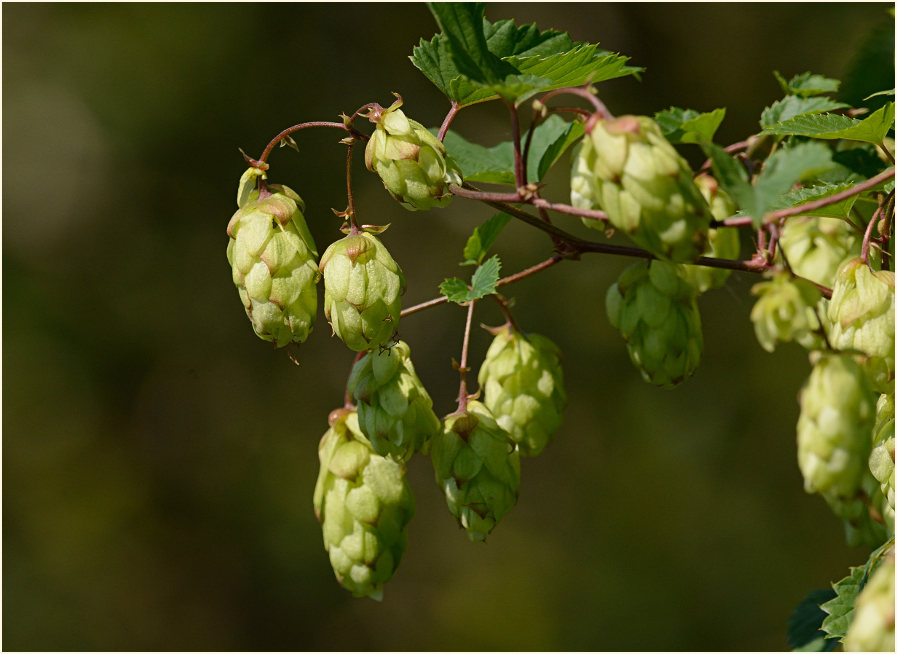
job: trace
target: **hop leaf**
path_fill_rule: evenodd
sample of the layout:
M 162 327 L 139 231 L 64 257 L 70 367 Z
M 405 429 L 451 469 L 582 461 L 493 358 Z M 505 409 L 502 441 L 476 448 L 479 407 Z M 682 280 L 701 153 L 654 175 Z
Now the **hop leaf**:
M 319 448 L 320 469 L 315 488 L 313 501 L 316 514 L 322 525 L 324 545 L 328 553 L 337 580 L 356 597 L 382 598 L 382 586 L 391 579 L 407 546 L 406 526 L 414 514 L 414 499 L 405 477 L 404 464 L 376 455 L 359 429 L 356 412 L 343 409 L 330 413 L 330 428 L 322 438 Z
M 440 423 L 432 408 L 432 400 L 417 375 L 410 357 L 410 349 L 405 342 L 400 341 L 388 349 L 370 351 L 354 364 L 347 386 L 348 391 L 357 403 L 358 422 L 362 431 L 368 439 L 375 453 L 402 461 L 407 460 L 415 452 L 420 450 L 431 436 L 439 431 Z
M 510 326 L 505 326 L 496 333 L 479 373 L 478 380 L 484 395 L 483 403 L 492 413 L 499 425 L 507 431 L 523 456 L 534 456 L 540 453 L 553 437 L 562 422 L 562 413 L 567 398 L 563 383 L 563 375 L 560 364 L 560 349 L 546 337 L 536 334 L 524 334 Z
M 321 258 L 320 267 L 325 282 L 324 312 L 334 332 L 351 350 L 364 351 L 387 344 L 398 325 L 401 309 L 401 296 L 405 290 L 405 279 L 401 270 L 377 237 L 367 232 L 359 232 L 332 243 Z
M 281 347 L 291 342 L 302 343 L 313 329 L 317 307 L 316 284 L 320 277 L 316 263 L 317 251 L 303 215 L 304 203 L 296 193 L 286 186 L 268 185 L 273 194 L 261 200 L 248 198 L 257 197 L 257 191 L 240 193 L 246 201 L 231 218 L 227 231 L 230 238 L 227 249 L 227 256 L 232 268 L 232 278 L 254 330 L 259 337 Z

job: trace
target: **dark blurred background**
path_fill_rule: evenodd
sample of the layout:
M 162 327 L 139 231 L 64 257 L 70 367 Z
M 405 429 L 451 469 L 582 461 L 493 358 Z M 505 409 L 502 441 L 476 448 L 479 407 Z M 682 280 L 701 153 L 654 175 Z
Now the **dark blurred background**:
M 570 401 L 565 426 L 541 457 L 523 460 L 521 500 L 484 545 L 469 543 L 448 513 L 426 457 L 416 457 L 408 467 L 419 510 L 410 526 L 409 549 L 382 602 L 354 599 L 334 581 L 311 504 L 319 441 L 331 409 L 340 406 L 353 355 L 331 336 L 324 318 L 299 352 L 300 366 L 253 335 L 229 276 L 225 232 L 243 165 L 238 146 L 257 157 L 271 136 L 297 121 L 328 120 L 401 91 L 407 114 L 428 125 L 439 125 L 449 104 L 407 60 L 414 45 L 437 30 L 424 4 L 6 4 L 3 8 L 3 647 L 12 650 L 771 650 L 785 649 L 786 619 L 806 592 L 840 578 L 867 553 L 845 546 L 841 527 L 820 498 L 804 494 L 795 454 L 796 394 L 809 369 L 805 352 L 793 345 L 768 356 L 756 343 L 748 318 L 754 277 L 734 274 L 726 288 L 701 297 L 706 355 L 696 376 L 672 392 L 643 383 L 604 314 L 604 291 L 630 260 L 592 255 L 508 287 L 521 326 L 552 337 L 563 349 Z M 507 4 L 489 4 L 486 17 L 536 23 L 625 54 L 646 70 L 642 83 L 630 78 L 600 85 L 601 95 L 614 113 L 652 113 L 672 105 L 703 110 L 728 107 L 718 140 L 727 144 L 757 131 L 760 111 L 782 94 L 771 72 L 845 75 L 863 41 L 876 29 L 894 36 L 887 4 Z M 393 202 L 357 158 L 356 201 L 364 223 L 393 223 L 384 240 L 409 277 L 405 306 L 433 298 L 443 277 L 470 273 L 457 267 L 466 235 L 493 212 L 461 199 L 445 210 L 411 214 Z M 275 151 L 270 180 L 291 185 L 307 200 L 309 222 L 320 249 L 339 236 L 331 208 L 345 208 L 344 149 L 335 130 L 309 130 L 296 136 L 301 152 Z M 440 415 L 452 411 L 465 311 L 444 305 L 404 320 L 401 330 Z M 505 109 L 493 102 L 464 110 L 453 127 L 487 146 L 509 138 Z M 550 244 L 541 234 L 512 223 L 498 246 L 508 273 L 546 258 Z M 549 196 L 563 201 L 568 177 L 562 169 L 550 177 Z M 476 370 L 490 337 L 476 328 L 471 347 Z M 500 323 L 496 307 L 483 302 L 476 322 Z M 574 220 L 558 219 L 574 232 L 595 237 Z

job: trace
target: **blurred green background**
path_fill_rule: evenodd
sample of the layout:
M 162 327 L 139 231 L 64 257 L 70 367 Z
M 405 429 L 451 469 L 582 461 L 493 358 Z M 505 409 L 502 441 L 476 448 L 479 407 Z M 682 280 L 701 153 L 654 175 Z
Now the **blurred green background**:
M 564 427 L 540 458 L 523 460 L 521 500 L 484 545 L 469 543 L 448 514 L 426 458 L 414 458 L 408 472 L 418 503 L 406 555 L 382 602 L 354 599 L 334 581 L 311 505 L 319 442 L 330 410 L 340 405 L 352 357 L 323 321 L 299 352 L 300 366 L 253 335 L 229 277 L 225 232 L 243 165 L 238 146 L 257 157 L 273 134 L 298 121 L 325 120 L 401 91 L 410 117 L 437 126 L 449 105 L 407 60 L 413 46 L 437 30 L 424 4 L 5 4 L 3 8 L 3 647 L 8 650 L 773 650 L 785 648 L 786 618 L 805 593 L 839 578 L 867 555 L 844 545 L 841 527 L 820 498 L 804 494 L 795 454 L 796 395 L 809 369 L 805 353 L 795 345 L 768 356 L 756 343 L 748 320 L 754 276 L 734 275 L 726 288 L 702 297 L 706 356 L 696 376 L 674 392 L 644 384 L 604 315 L 603 293 L 630 260 L 590 255 L 509 287 L 521 326 L 552 337 L 563 349 L 570 402 Z M 760 110 L 782 95 L 771 71 L 845 76 L 862 41 L 874 30 L 894 31 L 885 4 L 501 4 L 488 4 L 486 17 L 536 23 L 625 54 L 647 70 L 641 83 L 629 78 L 600 85 L 601 95 L 614 113 L 651 113 L 669 106 L 729 109 L 718 139 L 727 144 L 756 131 Z M 493 212 L 461 199 L 445 210 L 410 214 L 392 201 L 357 158 L 356 202 L 363 223 L 393 223 L 384 240 L 409 277 L 406 306 L 434 297 L 442 278 L 470 271 L 456 267 L 467 234 Z M 335 130 L 308 130 L 297 136 L 301 152 L 275 151 L 271 179 L 293 186 L 307 201 L 309 222 L 320 249 L 339 236 L 331 208 L 345 208 L 344 149 Z M 401 329 L 440 415 L 453 410 L 464 313 L 458 306 L 442 306 L 406 319 Z M 513 223 L 498 246 L 508 273 L 546 258 L 550 245 L 543 235 Z M 504 109 L 494 102 L 462 111 L 453 127 L 488 145 L 510 138 Z M 490 338 L 477 328 L 470 347 L 476 369 Z M 563 200 L 567 174 L 559 170 L 546 193 Z M 500 323 L 496 307 L 483 303 L 476 322 Z M 893 49 L 879 58 L 886 80 L 893 77 Z M 574 220 L 559 219 L 576 234 L 586 231 Z

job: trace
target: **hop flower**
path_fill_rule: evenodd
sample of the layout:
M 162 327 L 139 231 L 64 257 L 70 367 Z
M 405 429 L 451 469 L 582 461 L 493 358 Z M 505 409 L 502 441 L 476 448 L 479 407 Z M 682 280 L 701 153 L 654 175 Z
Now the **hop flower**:
M 291 342 L 301 343 L 309 336 L 314 324 L 317 307 L 316 283 L 320 277 L 316 263 L 317 251 L 303 215 L 304 203 L 298 195 L 286 186 L 268 185 L 273 194 L 258 200 L 258 191 L 244 192 L 245 184 L 241 184 L 241 198 L 244 202 L 230 220 L 227 231 L 230 238 L 227 249 L 227 256 L 232 268 L 232 277 L 254 330 L 259 337 L 281 347 Z
M 789 265 L 795 274 L 827 287 L 831 287 L 839 266 L 849 257 L 860 255 L 861 241 L 856 236 L 854 230 L 844 221 L 837 218 L 800 216 L 788 219 L 781 231 L 779 247 L 787 259 Z
M 845 651 L 890 652 L 895 651 L 895 561 L 893 548 L 884 556 L 856 597 L 853 616 L 843 642 Z
M 351 350 L 364 351 L 387 344 L 399 322 L 401 307 L 401 296 L 405 289 L 405 279 L 402 271 L 379 240 L 368 232 L 359 232 L 332 243 L 321 258 L 320 267 L 325 282 L 324 312 L 334 332 Z
M 883 511 L 889 514 L 893 528 L 895 501 L 895 421 L 894 394 L 880 394 L 876 407 L 876 418 L 873 430 L 873 447 L 869 460 L 869 467 L 872 474 L 880 484 L 881 492 L 886 500 L 887 506 Z
M 442 431 L 431 440 L 430 449 L 437 483 L 443 490 L 450 511 L 467 531 L 470 541 L 483 541 L 503 516 L 507 514 L 516 502 L 520 481 L 519 455 L 507 432 L 498 425 L 489 410 L 479 401 L 470 401 L 465 412 L 445 417 Z
M 869 435 L 872 428 L 875 412 L 875 397 L 868 380 L 857 362 L 849 354 L 820 354 L 800 394 L 800 414 L 797 426 L 798 462 L 804 479 L 805 491 L 821 493 L 830 504 L 852 501 L 857 496 L 867 464 L 871 442 Z
M 348 391 L 357 403 L 358 422 L 362 431 L 369 440 L 375 453 L 402 461 L 407 460 L 416 451 L 420 450 L 428 439 L 440 430 L 440 422 L 432 409 L 432 400 L 416 374 L 410 356 L 410 350 L 406 342 L 400 341 L 390 348 L 382 351 L 371 350 L 355 363 L 348 381 Z
M 652 119 L 642 116 L 624 116 L 611 120 L 598 120 L 590 132 L 584 137 L 572 170 L 571 185 L 571 204 L 582 209 L 602 208 L 612 225 L 625 233 L 637 244 L 661 258 L 679 262 L 693 261 L 704 251 L 711 215 L 710 209 L 694 182 L 692 173 L 687 163 L 664 137 L 661 129 Z M 583 220 L 588 227 L 604 228 L 593 221 Z
M 561 415 L 567 399 L 563 383 L 563 375 L 560 363 L 560 349 L 546 337 L 536 334 L 525 335 L 509 325 L 498 330 L 488 350 L 478 377 L 480 388 L 484 390 L 483 404 L 491 411 L 499 426 L 506 430 L 523 456 L 534 456 L 540 453 L 551 440 L 562 421 Z
M 765 350 L 773 352 L 777 342 L 796 341 L 809 350 L 821 347 L 821 340 L 816 332 L 821 328 L 814 308 L 822 296 L 818 288 L 808 281 L 792 277 L 787 271 L 774 274 L 771 280 L 755 284 L 751 292 L 759 297 L 750 314 L 758 341 Z
M 612 325 L 620 331 L 627 345 L 631 360 L 640 369 L 644 380 L 661 387 L 672 388 L 693 374 L 700 360 L 703 349 L 701 322 L 696 300 L 696 291 L 689 281 L 688 273 L 682 265 L 655 260 L 640 262 L 626 269 L 617 282 L 609 288 L 606 297 L 607 315 Z
M 343 408 L 332 412 L 329 419 L 330 427 L 323 437 L 319 447 L 320 470 L 314 493 L 315 513 L 322 525 L 324 545 L 328 553 L 337 581 L 357 597 L 367 596 L 378 600 L 382 598 L 382 585 L 391 579 L 407 546 L 406 526 L 414 514 L 414 498 L 405 479 L 404 464 L 376 455 L 359 429 L 355 412 Z
M 403 104 L 399 100 L 387 109 L 371 113 L 370 119 L 376 123 L 376 128 L 366 146 L 365 155 L 366 167 L 379 175 L 385 187 L 396 200 L 409 210 L 425 210 L 435 207 L 446 207 L 450 202 L 452 197 L 448 189 L 449 183 L 461 184 L 460 169 L 446 153 L 444 145 L 421 124 L 406 117 L 399 107 Z
M 720 188 L 715 179 L 708 175 L 700 175 L 693 180 L 709 206 L 714 219 L 721 221 L 735 214 L 736 207 L 730 196 Z M 725 259 L 737 259 L 740 253 L 740 241 L 737 227 L 709 228 L 707 244 L 703 255 Z M 723 286 L 731 273 L 729 269 L 687 265 L 687 268 L 692 277 L 692 283 L 700 293 Z
M 864 367 L 879 392 L 889 392 L 893 390 L 895 359 L 895 311 L 894 302 L 895 290 L 894 273 L 889 271 L 873 271 L 859 258 L 847 260 L 840 268 L 836 276 L 828 312 L 828 316 L 832 324 L 829 337 L 833 346 L 840 349 L 854 349 L 868 355 Z

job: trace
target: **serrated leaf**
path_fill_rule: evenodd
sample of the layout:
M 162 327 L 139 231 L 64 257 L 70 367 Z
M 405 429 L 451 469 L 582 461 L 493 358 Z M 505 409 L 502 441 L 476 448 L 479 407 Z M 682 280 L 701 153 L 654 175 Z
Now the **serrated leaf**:
M 468 301 L 468 296 L 469 290 L 467 284 L 462 280 L 458 278 L 447 278 L 440 284 L 439 289 L 440 293 L 447 297 L 450 302 L 461 303 Z
M 441 293 L 446 296 L 449 301 L 457 303 L 463 303 L 479 299 L 488 295 L 495 293 L 501 264 L 498 255 L 493 255 L 476 269 L 472 277 L 470 287 L 459 278 L 448 278 L 441 283 L 439 288 Z
M 760 125 L 764 129 L 798 116 L 820 113 L 848 107 L 843 103 L 837 102 L 825 97 L 803 97 L 796 95 L 789 95 L 765 108 L 761 114 Z
M 511 218 L 508 214 L 498 213 L 476 228 L 473 233 L 468 239 L 463 252 L 465 260 L 461 265 L 478 265 L 485 256 Z
M 795 189 L 787 193 L 773 206 L 772 210 L 794 207 L 834 195 L 853 187 L 854 183 L 842 183 L 838 184 L 825 184 Z M 818 209 L 808 211 L 800 215 L 825 217 L 846 218 L 858 197 L 854 195 L 833 204 L 827 205 Z
M 794 76 L 787 82 L 778 71 L 774 71 L 774 75 L 782 88 L 785 94 L 799 95 L 806 97 L 828 93 L 833 93 L 837 92 L 840 86 L 840 81 L 835 79 L 808 72 Z
M 832 168 L 831 150 L 822 143 L 812 141 L 799 143 L 791 147 L 781 147 L 768 157 L 761 172 L 754 182 L 755 204 L 752 215 L 758 220 L 762 220 L 763 215 L 774 208 L 782 195 L 788 192 L 795 183 L 810 179 Z
M 488 148 L 466 140 L 454 131 L 448 131 L 443 141 L 447 151 L 461 169 L 463 178 L 468 181 L 510 185 L 515 186 L 513 143 L 509 141 Z M 527 180 L 532 181 L 541 181 L 550 168 L 563 152 L 582 136 L 584 129 L 581 123 L 564 121 L 560 116 L 552 115 L 538 125 L 534 131 L 528 153 L 527 170 Z M 523 138 L 523 147 L 525 147 L 528 137 Z
M 498 255 L 493 255 L 479 266 L 473 274 L 471 281 L 470 300 L 478 299 L 495 292 L 501 265 Z
M 826 633 L 821 630 L 821 625 L 827 614 L 819 606 L 837 596 L 833 589 L 818 589 L 810 592 L 795 609 L 788 621 L 787 638 L 788 647 L 793 651 L 831 651 L 837 646 L 837 642 L 825 639 Z
M 490 52 L 501 58 L 515 55 L 522 56 L 547 56 L 571 49 L 575 45 L 567 33 L 553 30 L 540 31 L 534 23 L 517 27 L 512 20 L 501 20 L 494 23 L 484 20 L 484 32 Z
M 709 142 L 702 142 L 701 146 L 710 159 L 714 176 L 722 187 L 732 198 L 738 208 L 750 215 L 755 215 L 755 199 L 754 190 L 749 181 L 748 174 L 742 165 L 738 162 L 721 147 Z
M 847 139 L 879 144 L 893 126 L 894 118 L 894 105 L 892 101 L 864 119 L 860 120 L 837 114 L 813 114 L 797 116 L 763 129 L 765 134 L 804 136 L 822 139 Z
M 842 639 L 846 633 L 853 615 L 856 597 L 859 592 L 864 574 L 865 566 L 850 567 L 850 574 L 844 578 L 832 585 L 836 597 L 822 604 L 821 608 L 827 615 L 821 625 L 822 630 L 826 632 L 826 638 L 833 639 Z
M 655 114 L 655 120 L 661 128 L 667 139 L 673 143 L 698 143 L 704 141 L 710 142 L 725 116 L 726 108 L 719 108 L 712 111 L 703 113 L 690 109 L 671 107 Z

